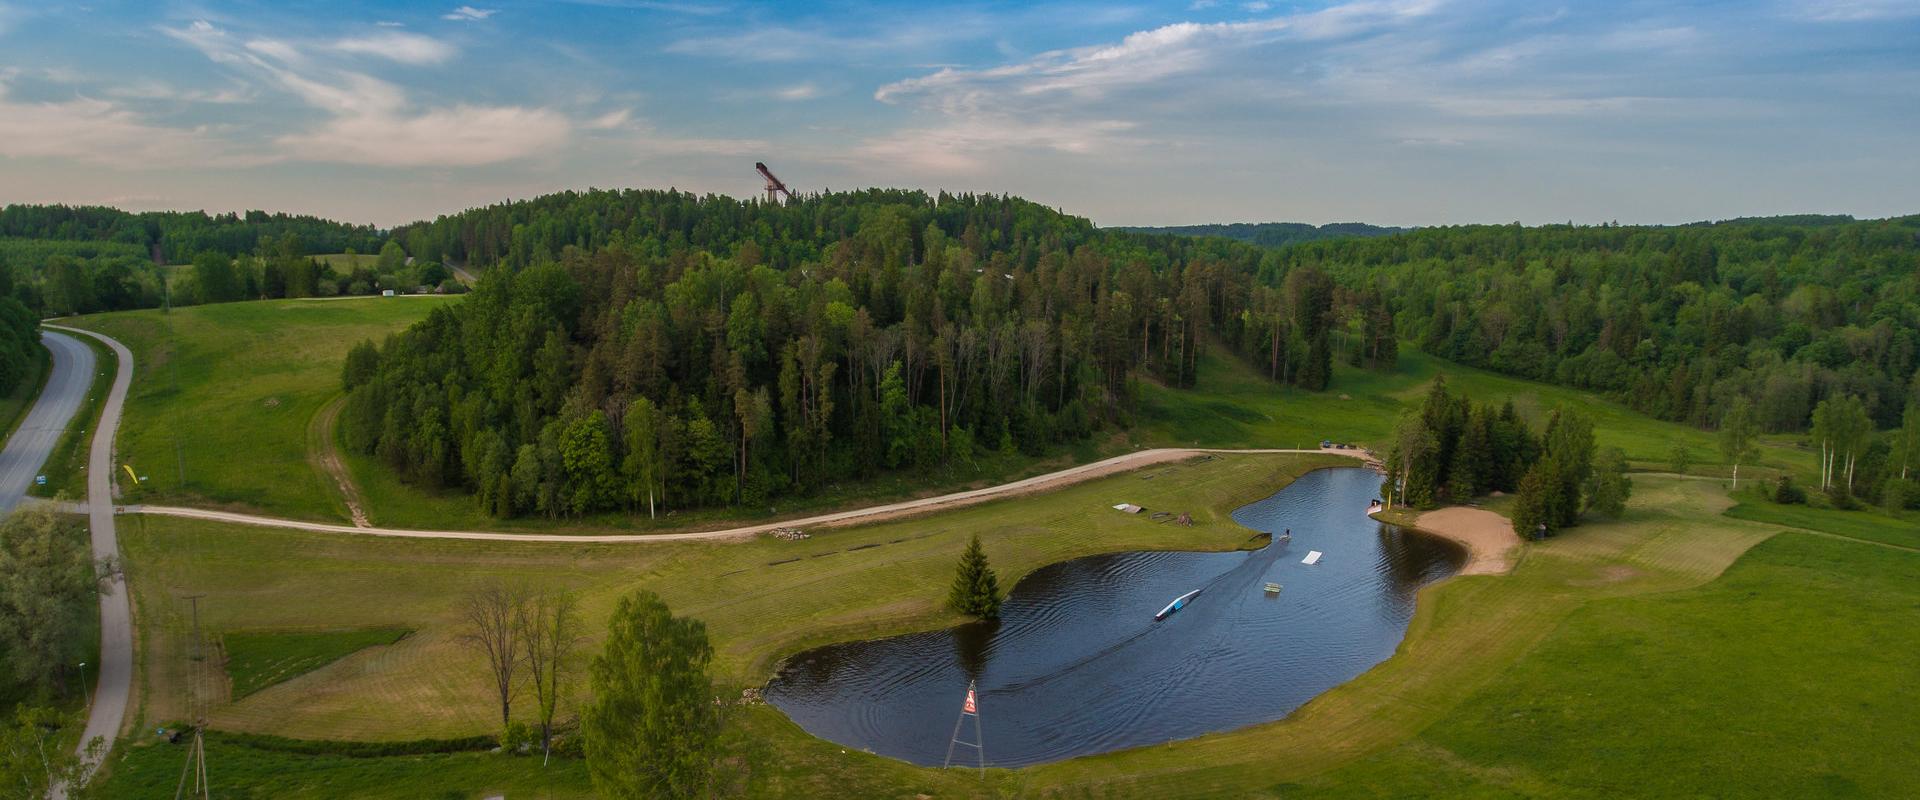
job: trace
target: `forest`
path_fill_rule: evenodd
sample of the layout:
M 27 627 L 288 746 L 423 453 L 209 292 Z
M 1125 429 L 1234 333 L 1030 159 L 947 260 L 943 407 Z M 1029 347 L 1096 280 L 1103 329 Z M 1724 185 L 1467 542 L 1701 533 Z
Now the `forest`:
M 1388 227 L 1355 222 L 1314 225 L 1303 223 L 1271 222 L 1267 223 L 1237 223 L 1147 227 L 1137 226 L 1116 227 L 1112 229 L 1141 233 L 1225 238 L 1263 246 L 1278 246 L 1329 239 L 1384 236 L 1405 232 L 1408 228 Z
M 1823 400 L 1857 397 L 1876 428 L 1895 427 L 1914 389 L 1920 220 L 1758 219 L 1670 227 L 1464 226 L 1268 247 L 1212 236 L 1171 236 L 1107 229 L 1017 198 L 878 190 L 815 195 L 779 205 L 670 191 L 575 191 L 473 210 L 395 229 L 390 236 L 419 260 L 492 266 L 473 299 L 382 345 L 359 348 L 347 371 L 349 441 L 422 485 L 463 488 L 498 515 L 749 503 L 816 490 L 828 477 L 956 462 L 996 448 L 1032 453 L 1128 423 L 1136 379 L 1191 387 L 1204 347 L 1224 346 L 1275 380 L 1315 391 L 1327 387 L 1335 364 L 1390 370 L 1403 340 L 1453 361 L 1607 393 L 1654 415 L 1713 429 L 1739 397 L 1764 431 L 1806 431 Z M 1511 491 L 1524 471 L 1486 478 Z
M 459 291 L 461 287 L 443 264 L 412 261 L 396 243 L 332 223 L 253 212 L 244 218 L 228 215 L 210 219 L 226 221 L 214 226 L 161 227 L 158 238 L 140 243 L 125 241 L 149 234 L 135 222 L 146 217 L 205 221 L 205 215 L 89 215 L 103 209 L 72 209 L 56 206 L 10 206 L 0 210 L 0 218 L 13 217 L 12 230 L 59 235 L 108 235 L 115 239 L 0 238 L 0 295 L 11 297 L 41 317 L 243 300 L 376 294 L 387 289 L 411 293 L 423 286 L 435 291 Z M 189 253 L 184 270 L 154 262 L 154 253 Z M 342 250 L 330 249 L 347 240 L 371 248 L 361 255 L 351 243 Z M 315 254 L 337 254 L 344 260 L 321 260 Z M 125 228 L 106 224 L 118 220 Z
M 1806 431 L 1815 407 L 1829 397 L 1858 396 L 1877 428 L 1893 428 L 1916 393 L 1915 370 L 1920 361 L 1920 216 L 1872 221 L 1814 217 L 1744 220 L 1673 227 L 1475 226 L 1422 229 L 1393 237 L 1315 242 L 1277 250 L 1284 269 L 1314 266 L 1344 285 L 1375 287 L 1392 300 L 1399 335 L 1442 358 L 1512 375 L 1601 392 L 1659 418 L 1715 428 L 1737 397 L 1747 398 L 1762 429 L 1769 432 Z
M 127 246 L 133 255 L 144 255 L 159 263 L 185 263 L 208 251 L 234 257 L 255 253 L 267 240 L 294 237 L 312 253 L 339 253 L 352 249 L 366 253 L 376 252 L 385 239 L 374 227 L 347 224 L 310 216 L 256 211 L 216 214 L 171 211 L 132 213 L 104 206 L 16 205 L 0 206 L 0 238 L 110 243 Z
M 418 485 L 471 490 L 482 507 L 502 516 L 741 504 L 812 491 L 839 477 L 968 461 L 989 450 L 1038 452 L 1129 421 L 1137 378 L 1188 385 L 1212 331 L 1228 331 L 1273 365 L 1276 340 L 1298 353 L 1275 378 L 1322 387 L 1329 376 L 1335 301 L 1346 296 L 1315 270 L 1301 270 L 1255 292 L 1263 252 L 1247 245 L 1099 232 L 1086 222 L 1018 199 L 874 191 L 814 196 L 780 206 L 671 192 L 601 192 L 559 195 L 447 217 L 393 234 L 430 258 L 498 260 L 469 298 L 381 345 L 355 348 L 344 371 L 346 444 L 379 457 Z

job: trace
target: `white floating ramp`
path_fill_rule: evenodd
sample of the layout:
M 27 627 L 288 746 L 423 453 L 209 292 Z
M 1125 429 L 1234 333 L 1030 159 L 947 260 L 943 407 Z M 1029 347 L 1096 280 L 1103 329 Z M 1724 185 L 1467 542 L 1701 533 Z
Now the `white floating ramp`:
M 1314 550 L 1309 552 L 1302 561 L 1303 564 L 1310 565 L 1316 564 L 1321 558 L 1323 554 L 1321 551 Z

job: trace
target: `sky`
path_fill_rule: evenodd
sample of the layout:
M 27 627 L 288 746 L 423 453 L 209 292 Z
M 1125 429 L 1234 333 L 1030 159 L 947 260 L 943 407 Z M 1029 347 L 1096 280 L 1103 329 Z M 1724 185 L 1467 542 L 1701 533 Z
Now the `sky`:
M 0 203 L 106 204 L 131 209 L 273 209 L 389 226 L 481 205 L 569 189 L 651 187 L 748 197 L 762 189 L 752 163 L 764 160 L 796 192 L 876 186 L 1016 194 L 1110 226 L 1277 220 L 1424 225 L 1484 222 L 1670 223 L 1783 213 L 1839 213 L 1874 218 L 1920 211 L 1920 0 L 1795 0 L 1565 3 L 1494 0 L 1358 0 L 1330 3 L 1194 0 L 1166 3 L 742 3 L 726 0 L 422 3 L 0 1 Z

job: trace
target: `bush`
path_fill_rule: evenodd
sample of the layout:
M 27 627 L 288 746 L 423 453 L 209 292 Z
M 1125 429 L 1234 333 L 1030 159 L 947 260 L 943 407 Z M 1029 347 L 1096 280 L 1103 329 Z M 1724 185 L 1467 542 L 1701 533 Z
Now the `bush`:
M 1887 480 L 1881 489 L 1881 503 L 1890 513 L 1920 507 L 1920 484 L 1912 480 L 1895 477 Z
M 1777 481 L 1773 492 L 1773 502 L 1790 505 L 1805 504 L 1807 500 L 1807 496 L 1804 490 L 1794 484 L 1791 476 L 1782 475 Z
M 241 746 L 256 750 L 306 755 L 334 755 L 355 758 L 363 758 L 484 751 L 493 748 L 497 743 L 494 737 L 478 736 L 450 739 L 425 739 L 404 741 L 368 742 L 295 739 L 268 735 L 218 731 L 209 731 L 208 737 L 222 743 Z
M 507 725 L 499 738 L 499 746 L 503 752 L 510 755 L 517 754 L 529 748 L 538 744 L 538 737 L 526 723 L 516 720 Z
M 1829 488 L 1826 494 L 1829 502 L 1833 508 L 1840 510 L 1857 510 L 1861 504 L 1844 485 L 1837 483 Z

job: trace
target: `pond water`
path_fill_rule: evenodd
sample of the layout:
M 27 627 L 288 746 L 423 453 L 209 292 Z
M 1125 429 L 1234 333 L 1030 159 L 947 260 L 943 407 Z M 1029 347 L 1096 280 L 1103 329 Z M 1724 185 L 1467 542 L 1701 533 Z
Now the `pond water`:
M 997 622 L 818 648 L 793 657 L 767 687 L 766 698 L 807 731 L 844 746 L 935 767 L 945 760 L 969 680 L 977 681 L 981 734 L 988 765 L 1019 766 L 1174 740 L 1275 720 L 1390 656 L 1406 631 L 1418 588 L 1457 572 L 1466 554 L 1448 541 L 1373 521 L 1365 513 L 1381 478 L 1367 469 L 1343 468 L 1312 471 L 1269 497 L 1236 510 L 1233 519 L 1254 531 L 1292 531 L 1292 540 L 1249 553 L 1133 552 L 1082 558 L 1040 568 L 1014 586 Z M 1184 609 L 1157 623 L 1153 617 L 1169 600 L 1194 589 L 1204 589 Z M 954 763 L 974 765 L 979 757 L 965 746 L 954 749 Z M 961 739 L 973 742 L 975 722 L 968 716 Z M 1325 554 L 1315 566 L 1301 561 L 1313 549 Z M 1283 585 L 1278 596 L 1263 591 L 1267 581 Z

